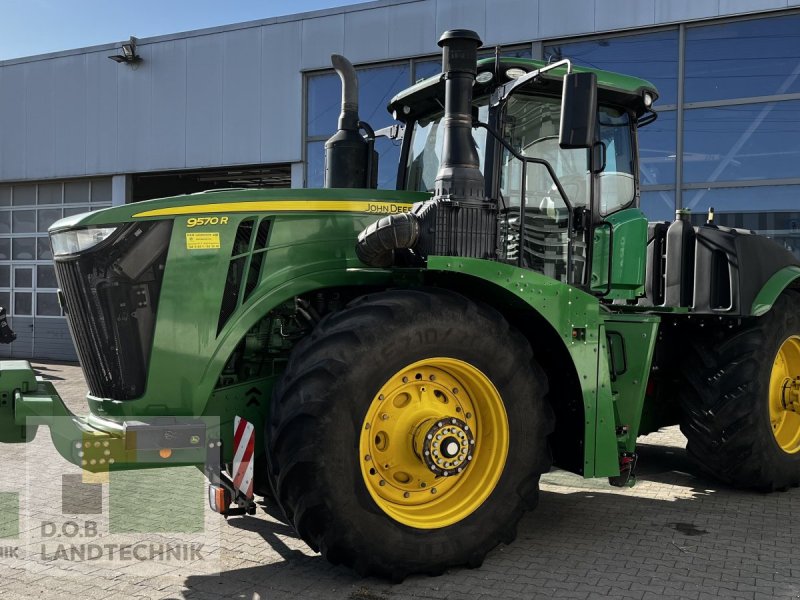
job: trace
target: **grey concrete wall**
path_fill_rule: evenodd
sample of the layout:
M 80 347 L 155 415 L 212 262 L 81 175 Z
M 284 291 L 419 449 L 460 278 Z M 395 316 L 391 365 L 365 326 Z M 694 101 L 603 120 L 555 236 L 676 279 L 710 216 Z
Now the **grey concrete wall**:
M 31 180 L 255 163 L 296 162 L 302 159 L 302 71 L 328 67 L 330 53 L 345 53 L 356 64 L 437 53 L 436 38 L 446 28 L 467 27 L 476 30 L 488 45 L 509 44 L 799 6 L 800 0 L 384 0 L 317 12 L 140 40 L 138 51 L 144 60 L 134 67 L 109 61 L 108 56 L 119 52 L 115 44 L 0 62 L 0 181 Z

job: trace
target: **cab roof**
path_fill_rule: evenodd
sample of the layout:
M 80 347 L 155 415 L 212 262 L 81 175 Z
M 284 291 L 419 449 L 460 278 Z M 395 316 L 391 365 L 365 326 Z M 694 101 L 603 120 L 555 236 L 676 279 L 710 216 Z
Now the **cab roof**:
M 649 111 L 644 103 L 644 92 L 650 93 L 654 101 L 658 96 L 656 87 L 647 80 L 604 70 L 573 66 L 573 72 L 594 72 L 597 77 L 599 101 L 620 105 L 633 110 L 638 118 Z M 442 108 L 444 95 L 444 75 L 440 73 L 421 81 L 397 94 L 389 103 L 387 108 L 398 120 L 407 121 L 418 115 L 424 115 Z M 505 73 L 512 68 L 518 68 L 529 72 L 543 67 L 548 64 L 538 60 L 508 57 L 500 57 L 500 79 L 498 81 L 494 57 L 478 60 L 478 74 L 488 72 L 493 74 L 491 80 L 482 84 L 477 82 L 473 91 L 476 98 L 489 94 L 497 87 L 511 80 Z M 538 80 L 543 93 L 556 94 L 560 95 L 563 76 L 566 72 L 565 68 L 556 68 L 543 74 Z

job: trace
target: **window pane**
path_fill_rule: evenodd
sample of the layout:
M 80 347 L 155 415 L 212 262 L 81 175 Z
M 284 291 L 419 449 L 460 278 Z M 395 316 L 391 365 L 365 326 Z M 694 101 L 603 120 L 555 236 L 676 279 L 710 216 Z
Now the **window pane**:
M 357 72 L 359 83 L 359 108 L 360 120 L 368 122 L 375 130 L 396 123 L 386 108 L 389 102 L 396 94 L 409 86 L 410 76 L 408 62 L 401 65 L 360 69 Z
M 797 209 L 797 200 L 800 196 L 800 185 L 786 185 L 782 186 L 760 186 L 736 188 L 718 188 L 683 191 L 683 205 L 695 212 L 706 213 L 709 207 L 715 207 L 715 215 L 719 212 L 766 211 L 789 211 Z
M 61 316 L 61 311 L 57 296 L 55 292 L 40 292 L 36 294 L 36 314 L 39 316 Z
M 61 208 L 57 209 L 42 209 L 38 210 L 38 231 L 46 233 L 50 225 L 52 224 L 61 218 Z
M 38 260 L 52 260 L 53 257 L 49 239 L 49 237 L 40 237 L 36 239 L 37 251 L 37 256 Z
M 0 211 L 0 233 L 5 234 L 10 233 L 10 228 L 11 212 L 9 211 Z
M 64 203 L 88 203 L 90 199 L 90 181 L 71 181 L 64 184 Z
M 33 288 L 32 273 L 32 268 L 28 267 L 14 268 L 14 288 Z
M 11 296 L 10 292 L 5 291 L 0 293 L 0 307 L 7 309 L 10 314 L 10 296 Z
M 307 132 L 308 136 L 329 135 L 334 133 L 337 127 L 337 120 L 340 112 L 341 92 L 339 76 L 333 73 L 309 77 L 307 81 Z
M 57 280 L 55 274 L 54 267 L 50 265 L 37 265 L 37 288 L 57 288 L 58 286 Z
M 10 265 L 0 265 L 0 287 L 8 288 L 12 286 L 10 286 Z
M 11 240 L 7 238 L 2 238 L 0 241 L 0 260 L 8 260 L 11 258 L 10 251 L 10 244 Z
M 678 52 L 678 30 L 670 30 L 661 32 L 626 36 L 548 46 L 544 47 L 544 56 L 546 60 L 558 60 L 562 58 L 569 58 L 576 64 L 641 77 L 653 83 L 658 88 L 659 96 L 658 104 L 676 104 L 677 92 Z
M 61 204 L 62 200 L 62 183 L 55 183 L 53 184 L 39 184 L 38 200 L 38 204 L 42 205 L 45 204 Z
M 90 209 L 87 205 L 82 207 L 77 207 L 67 208 L 65 207 L 63 211 L 64 217 L 72 216 L 78 214 L 90 212 Z
M 648 218 L 648 221 L 673 221 L 675 213 L 675 193 L 673 189 L 668 191 L 642 191 L 640 201 L 640 207 Z
M 16 238 L 12 240 L 12 256 L 13 260 L 33 260 L 34 258 L 36 242 L 34 238 Z
M 111 179 L 101 179 L 91 181 L 91 203 L 103 203 L 110 204 L 112 200 L 112 183 Z
M 710 26 L 688 28 L 686 34 L 685 99 L 689 102 L 800 92 L 800 79 L 796 74 L 800 43 L 800 14 L 779 17 L 740 21 Z
M 11 186 L 0 186 L 0 206 L 9 206 L 11 203 Z
M 638 130 L 639 151 L 640 159 L 640 177 L 642 185 L 675 184 L 676 148 L 676 111 L 659 113 L 656 121 Z
M 35 222 L 36 213 L 32 210 L 18 210 L 12 212 L 13 233 L 29 233 L 36 231 Z
M 13 196 L 12 194 L 13 205 L 18 206 L 35 204 L 36 196 L 36 185 L 18 185 L 13 187 Z
M 375 149 L 379 155 L 378 176 L 378 189 L 396 189 L 398 165 L 400 156 L 400 148 L 401 142 L 398 140 L 391 140 L 387 138 L 377 138 L 375 145 Z
M 19 315 L 32 315 L 32 292 L 14 292 L 14 314 Z
M 434 59 L 415 62 L 415 71 L 414 76 L 416 82 L 420 81 L 441 73 L 442 63 L 441 57 L 437 59 Z
M 800 101 L 779 102 L 689 110 L 685 111 L 684 140 L 684 182 L 707 182 L 796 177 L 800 154 Z
M 306 187 L 311 188 L 321 188 L 324 184 L 324 146 L 325 142 L 312 142 L 307 145 L 307 160 Z

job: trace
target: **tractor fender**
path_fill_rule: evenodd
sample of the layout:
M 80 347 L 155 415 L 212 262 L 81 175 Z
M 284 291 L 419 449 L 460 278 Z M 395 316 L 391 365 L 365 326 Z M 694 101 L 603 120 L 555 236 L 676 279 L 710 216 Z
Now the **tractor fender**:
M 537 359 L 558 356 L 548 373 L 551 381 L 551 397 L 557 416 L 557 431 L 551 438 L 557 465 L 587 477 L 619 474 L 617 446 L 613 415 L 607 411 L 613 405 L 610 386 L 603 385 L 598 374 L 607 364 L 602 362 L 605 358 L 605 324 L 606 309 L 601 306 L 597 298 L 578 289 L 536 272 L 506 264 L 471 258 L 428 257 L 426 283 L 449 288 L 492 306 L 529 337 Z M 559 404 L 574 402 L 573 410 L 564 410 L 564 414 L 572 415 L 576 423 L 564 424 L 559 417 Z M 563 389 L 554 389 L 567 377 L 575 380 L 575 385 L 566 396 Z M 558 448 L 561 443 L 579 448 L 579 456 L 571 456 L 565 461 L 558 456 L 569 454 L 568 448 Z M 566 424 L 569 432 L 560 430 Z
M 794 283 L 800 279 L 800 266 L 787 266 L 774 273 L 766 282 L 755 297 L 749 312 L 750 316 L 761 316 L 770 310 L 783 291 L 789 287 L 795 287 Z

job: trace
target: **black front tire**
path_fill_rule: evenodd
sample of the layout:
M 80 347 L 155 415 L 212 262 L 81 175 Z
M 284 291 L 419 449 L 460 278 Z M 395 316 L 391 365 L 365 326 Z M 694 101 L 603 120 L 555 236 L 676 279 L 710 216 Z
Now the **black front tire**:
M 287 518 L 307 544 L 330 560 L 356 569 L 361 575 L 372 574 L 399 580 L 413 573 L 437 574 L 455 565 L 479 566 L 487 553 L 500 542 L 510 543 L 516 535 L 516 526 L 524 511 L 536 506 L 540 474 L 549 470 L 551 458 L 546 439 L 554 424 L 545 396 L 547 389 L 545 374 L 535 363 L 527 340 L 511 328 L 500 314 L 454 293 L 402 290 L 365 296 L 352 302 L 347 309 L 324 318 L 312 333 L 293 349 L 285 374 L 274 392 L 267 436 L 269 471 L 276 497 Z M 509 422 L 509 446 L 505 465 L 493 491 L 475 511 L 452 525 L 419 530 L 394 520 L 373 501 L 362 476 L 358 444 L 363 420 L 377 391 L 395 373 L 418 360 L 446 356 L 474 365 L 489 378 L 501 396 Z

